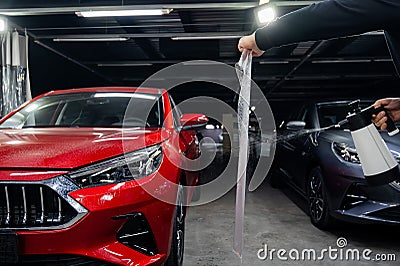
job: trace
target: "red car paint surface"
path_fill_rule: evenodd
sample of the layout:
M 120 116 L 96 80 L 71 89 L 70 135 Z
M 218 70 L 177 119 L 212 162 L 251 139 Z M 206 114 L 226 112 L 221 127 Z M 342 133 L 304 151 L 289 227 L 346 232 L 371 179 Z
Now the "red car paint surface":
M 133 151 L 162 141 L 160 129 L 146 130 L 129 130 L 117 129 L 97 128 L 93 129 L 81 128 L 72 129 L 58 128 L 36 129 L 28 128 L 26 129 L 6 130 L 0 131 L 0 136 L 1 150 L 0 148 L 1 167 L 6 168 L 45 168 L 49 167 L 59 169 L 71 169 L 98 161 L 103 159 L 112 157 L 123 153 L 125 148 L 129 145 L 129 149 Z M 122 146 L 123 137 L 126 142 Z M 133 139 L 128 143 L 127 138 Z
M 123 265 L 162 265 L 169 255 L 174 221 L 175 205 L 160 200 L 147 193 L 141 185 L 147 183 L 146 190 L 150 189 L 175 203 L 178 182 L 193 186 L 197 181 L 197 173 L 185 173 L 175 162 L 179 161 L 182 153 L 191 159 L 199 156 L 199 149 L 194 130 L 177 131 L 171 116 L 171 103 L 167 92 L 156 89 L 114 88 L 85 88 L 50 92 L 33 99 L 31 103 L 45 96 L 51 95 L 72 94 L 84 92 L 135 92 L 162 95 L 164 114 L 164 126 L 159 128 L 147 128 L 55 127 L 8 129 L 4 128 L 0 129 L 0 183 L 12 184 L 23 181 L 28 184 L 45 180 L 68 173 L 72 170 L 121 155 L 125 152 L 131 152 L 157 144 L 161 144 L 163 155 L 161 164 L 155 173 L 137 180 L 81 188 L 68 194 L 88 211 L 84 217 L 70 226 L 60 229 L 24 229 L 12 229 L 18 234 L 19 244 L 19 256 L 47 254 L 68 255 L 78 255 L 94 258 L 100 261 Z M 146 255 L 117 241 L 116 235 L 128 219 L 113 219 L 129 213 L 141 213 L 149 223 L 157 248 L 158 254 Z M 1 124 L 12 116 L 17 110 L 1 120 Z M 8 227 L 1 225 L 0 231 Z

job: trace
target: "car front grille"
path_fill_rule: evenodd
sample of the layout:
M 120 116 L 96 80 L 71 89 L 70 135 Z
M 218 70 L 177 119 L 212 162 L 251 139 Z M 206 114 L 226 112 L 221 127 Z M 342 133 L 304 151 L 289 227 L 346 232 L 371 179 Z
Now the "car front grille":
M 400 206 L 397 206 L 395 207 L 388 208 L 371 213 L 367 215 L 369 216 L 376 217 L 380 219 L 391 221 L 396 221 L 400 222 Z
M 4 184 L 0 184 L 0 229 L 9 228 L 27 228 L 50 227 L 59 226 L 69 222 L 78 215 L 77 211 L 63 198 L 51 188 L 42 184 Z
M 363 187 L 357 184 L 352 184 L 348 189 L 342 202 L 341 209 L 344 210 L 348 210 L 357 206 L 367 201 L 368 197 L 366 193 L 362 188 Z
M 133 213 L 129 214 L 115 217 L 112 218 L 116 220 L 128 218 L 125 223 L 123 227 L 118 231 L 117 236 L 117 240 L 124 245 L 136 250 L 148 256 L 153 256 L 158 253 L 157 246 L 150 226 L 144 215 L 141 213 Z

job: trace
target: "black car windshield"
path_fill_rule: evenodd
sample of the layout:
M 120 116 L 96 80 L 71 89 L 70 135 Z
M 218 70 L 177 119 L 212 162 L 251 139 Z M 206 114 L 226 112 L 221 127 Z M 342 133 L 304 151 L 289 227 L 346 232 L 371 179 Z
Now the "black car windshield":
M 163 118 L 161 99 L 158 95 L 129 92 L 88 92 L 84 93 L 74 93 L 45 96 L 29 104 L 0 124 L 0 128 L 52 127 L 152 127 L 162 127 L 162 116 Z
M 318 116 L 321 129 L 322 128 L 337 124 L 338 123 L 344 119 L 345 119 L 348 114 L 349 110 L 349 107 L 347 102 L 340 102 L 334 103 L 326 103 L 318 105 Z M 365 108 L 373 104 L 373 102 L 361 102 L 360 105 L 361 108 Z M 346 123 L 345 125 L 340 128 L 347 129 L 348 129 L 348 127 Z

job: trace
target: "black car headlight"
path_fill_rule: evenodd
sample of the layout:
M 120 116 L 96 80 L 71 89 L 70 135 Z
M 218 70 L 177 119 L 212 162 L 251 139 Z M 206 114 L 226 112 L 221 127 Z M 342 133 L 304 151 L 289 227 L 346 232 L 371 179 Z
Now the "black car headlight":
M 353 163 L 360 164 L 360 161 L 357 153 L 355 148 L 349 147 L 348 144 L 344 143 L 341 143 L 333 142 L 333 150 L 342 160 Z
M 69 177 L 82 187 L 115 183 L 139 179 L 154 173 L 158 168 L 162 160 L 162 151 L 160 145 L 155 145 L 150 147 L 149 147 L 119 156 L 114 158 L 99 162 L 70 172 Z
M 390 151 L 393 155 L 396 161 L 400 164 L 400 153 L 396 151 L 390 150 Z

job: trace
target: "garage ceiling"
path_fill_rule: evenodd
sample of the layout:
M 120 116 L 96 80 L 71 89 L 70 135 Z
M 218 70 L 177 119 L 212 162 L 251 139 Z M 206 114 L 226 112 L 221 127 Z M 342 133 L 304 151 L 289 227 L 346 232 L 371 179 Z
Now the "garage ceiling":
M 82 0 L 78 1 L 54 0 L 50 1 L 12 0 L 1 0 L 0 5 L 0 14 L 6 15 L 11 22 L 20 30 L 26 29 L 36 44 L 97 75 L 99 85 L 138 85 L 150 75 L 158 70 L 175 63 L 187 60 L 215 60 L 233 65 L 240 56 L 236 47 L 239 36 L 253 32 L 257 27 L 254 15 L 254 8 L 258 5 L 258 1 L 211 1 L 207 2 L 191 1 L 132 1 Z M 328 98 L 375 97 L 393 95 L 399 84 L 382 32 L 372 32 L 363 35 L 318 42 L 307 42 L 271 49 L 261 58 L 255 60 L 253 73 L 253 77 L 271 101 L 290 100 L 301 100 L 313 98 Z M 91 18 L 77 17 L 75 11 L 101 10 L 110 8 L 119 10 L 130 9 L 145 9 L 159 7 L 174 9 L 170 14 L 161 16 Z M 316 1 L 270 1 L 276 4 L 279 16 Z M 61 40 L 85 38 L 107 38 L 122 38 L 126 41 L 110 41 L 106 42 L 82 41 L 67 42 Z M 183 98 L 198 94 L 202 86 L 193 86 L 181 90 L 179 95 Z M 225 94 L 222 91 L 218 97 L 223 98 Z M 225 100 L 229 101 L 233 99 L 230 95 Z M 198 40 L 184 40 L 190 37 Z

